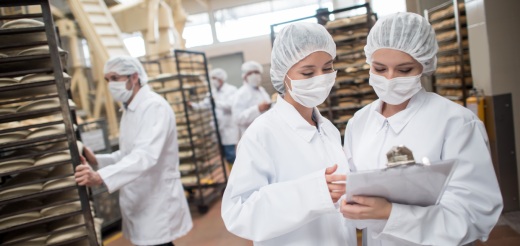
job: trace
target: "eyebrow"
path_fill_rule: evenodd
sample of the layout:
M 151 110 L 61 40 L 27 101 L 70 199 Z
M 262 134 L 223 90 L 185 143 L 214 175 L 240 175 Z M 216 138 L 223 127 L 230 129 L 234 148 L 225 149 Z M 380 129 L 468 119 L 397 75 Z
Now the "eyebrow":
M 317 66 L 314 65 L 306 65 L 304 66 L 300 67 L 302 68 L 313 68 Z M 330 60 L 323 65 L 327 65 L 333 63 L 333 59 Z
M 395 67 L 400 66 L 409 65 L 413 65 L 416 63 L 412 62 L 407 62 L 399 64 Z M 384 66 L 385 66 L 387 65 L 374 61 L 373 63 L 377 65 Z

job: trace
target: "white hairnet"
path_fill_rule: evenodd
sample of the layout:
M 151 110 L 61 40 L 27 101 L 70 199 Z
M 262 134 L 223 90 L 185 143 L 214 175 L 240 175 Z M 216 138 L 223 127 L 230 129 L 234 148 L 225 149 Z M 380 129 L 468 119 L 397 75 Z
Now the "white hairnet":
M 120 56 L 109 59 L 105 64 L 104 69 L 104 75 L 111 72 L 115 72 L 119 75 L 130 75 L 134 73 L 138 74 L 140 80 L 140 84 L 143 85 L 148 82 L 148 77 L 140 61 L 136 58 L 129 56 Z
M 336 55 L 336 45 L 328 31 L 321 25 L 315 23 L 299 22 L 288 25 L 283 28 L 277 36 L 274 42 L 271 57 L 271 64 L 270 75 L 274 87 L 278 92 L 282 94 L 285 92 L 284 81 L 285 76 L 291 67 L 312 53 L 319 51 L 327 52 L 334 59 Z
M 263 69 L 262 65 L 257 62 L 253 61 L 250 61 L 243 63 L 241 67 L 242 73 L 242 77 L 244 80 L 244 76 L 249 72 L 254 71 L 258 71 L 261 73 L 263 73 Z
M 215 77 L 223 81 L 223 82 L 227 81 L 227 76 L 228 78 L 226 71 L 220 68 L 217 68 L 210 71 L 209 76 L 210 78 Z
M 428 74 L 434 72 L 436 68 L 437 60 L 436 55 L 438 47 L 434 30 L 425 18 L 420 15 L 413 13 L 397 13 L 385 16 L 378 20 L 371 30 L 367 38 L 367 44 L 364 49 L 366 56 L 366 60 L 368 64 L 372 64 L 372 56 L 375 51 L 382 48 L 388 48 L 398 50 L 406 53 L 411 56 L 423 66 L 423 74 Z

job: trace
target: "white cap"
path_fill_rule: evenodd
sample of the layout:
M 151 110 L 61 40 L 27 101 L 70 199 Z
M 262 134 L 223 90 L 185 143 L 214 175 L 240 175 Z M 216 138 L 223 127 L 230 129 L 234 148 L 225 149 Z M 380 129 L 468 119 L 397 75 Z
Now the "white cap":
M 297 63 L 314 52 L 321 51 L 328 53 L 334 59 L 336 55 L 336 45 L 327 30 L 321 25 L 315 23 L 300 22 L 289 25 L 283 28 L 277 36 L 274 42 L 271 57 L 271 64 L 270 75 L 274 87 L 278 92 L 282 94 L 285 92 L 284 81 L 285 76 L 290 68 Z
M 436 69 L 437 58 L 436 57 L 438 46 L 434 30 L 428 22 L 423 16 L 413 13 L 397 13 L 385 16 L 378 20 L 371 30 L 367 38 L 367 44 L 364 49 L 365 50 L 366 60 L 368 64 L 372 64 L 372 56 L 375 51 L 382 48 L 387 48 L 401 51 L 410 55 L 423 66 L 423 74 L 428 74 L 433 73 Z
M 252 71 L 258 71 L 261 73 L 263 73 L 263 67 L 257 62 L 253 61 L 249 61 L 244 63 L 243 63 L 241 67 L 242 73 L 242 78 L 245 79 L 244 76 L 248 73 Z
M 213 77 L 215 77 L 223 81 L 224 82 L 228 81 L 227 80 L 228 75 L 227 75 L 226 71 L 220 68 L 216 68 L 216 69 L 211 70 L 209 74 L 210 80 Z
M 116 74 L 120 75 L 131 75 L 137 73 L 139 77 L 141 86 L 148 82 L 148 76 L 141 63 L 138 59 L 130 56 L 117 56 L 119 57 L 114 57 L 110 59 L 105 63 L 104 70 L 104 74 L 112 72 L 118 73 Z

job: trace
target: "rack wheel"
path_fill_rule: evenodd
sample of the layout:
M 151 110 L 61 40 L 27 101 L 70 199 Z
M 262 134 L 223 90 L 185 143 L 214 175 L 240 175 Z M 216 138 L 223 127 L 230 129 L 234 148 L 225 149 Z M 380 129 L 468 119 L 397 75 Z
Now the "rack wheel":
M 205 205 L 199 205 L 198 208 L 199 213 L 204 214 L 208 212 L 209 210 L 209 206 Z

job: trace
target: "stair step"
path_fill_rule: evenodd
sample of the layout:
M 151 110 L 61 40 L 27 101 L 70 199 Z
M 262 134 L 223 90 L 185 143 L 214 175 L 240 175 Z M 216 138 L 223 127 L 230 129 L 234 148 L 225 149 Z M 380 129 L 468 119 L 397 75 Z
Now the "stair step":
M 118 56 L 129 55 L 127 50 L 122 48 L 114 48 L 110 49 L 107 49 L 108 53 L 110 56 L 110 57 L 114 56 Z
M 83 8 L 86 12 L 93 13 L 93 12 L 100 13 L 105 13 L 105 10 L 98 4 L 83 4 Z
M 98 25 L 100 26 L 96 26 L 95 29 L 96 33 L 100 35 L 101 36 L 106 36 L 110 35 L 117 36 L 116 32 L 113 28 L 112 26 L 102 25 Z
M 123 41 L 117 38 L 111 37 L 113 38 L 103 38 L 102 36 L 101 40 L 103 44 L 107 47 L 120 46 L 124 46 Z

